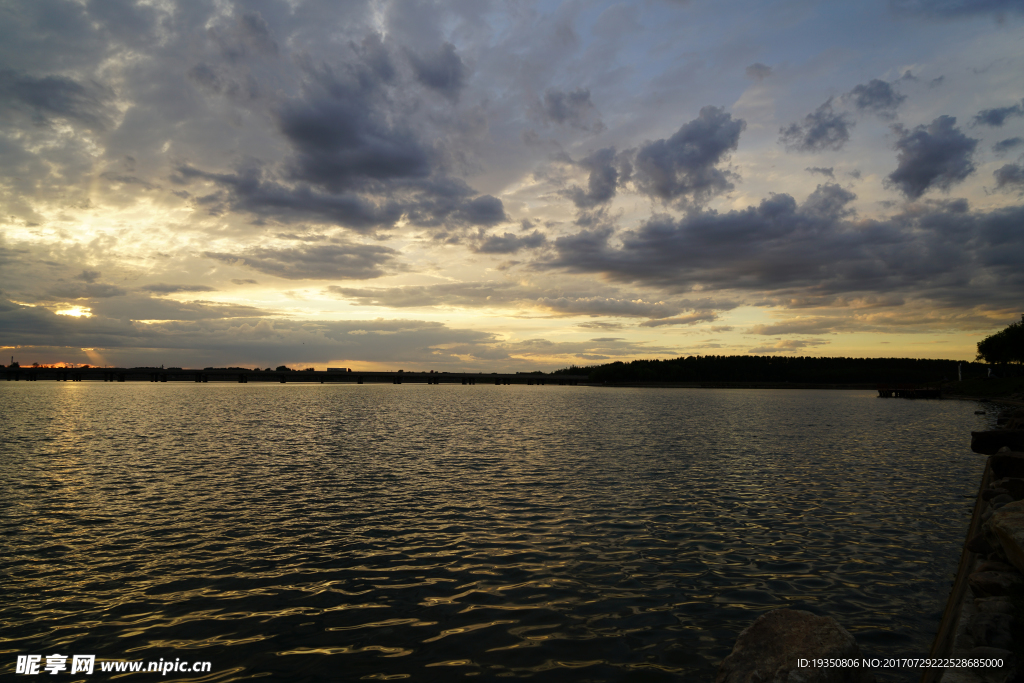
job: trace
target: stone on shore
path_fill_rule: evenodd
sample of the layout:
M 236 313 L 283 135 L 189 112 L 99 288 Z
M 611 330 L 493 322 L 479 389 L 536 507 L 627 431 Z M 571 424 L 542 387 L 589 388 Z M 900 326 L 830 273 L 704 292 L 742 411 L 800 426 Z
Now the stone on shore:
M 1024 572 L 1024 501 L 1015 501 L 1005 505 L 995 512 L 987 523 L 989 534 L 998 541 L 1006 557 L 1019 571 Z
M 812 666 L 798 667 L 801 659 L 811 662 L 815 659 L 847 659 L 861 661 L 861 653 L 854 638 L 835 619 L 798 610 L 778 609 L 764 614 L 740 634 L 731 653 L 720 665 L 715 683 L 873 683 L 875 679 L 870 671 L 857 667 L 817 668 Z
M 977 597 L 995 597 L 1009 595 L 1012 589 L 1024 583 L 1019 573 L 1013 572 L 982 571 L 973 573 L 968 576 L 968 583 L 973 594 Z
M 1016 477 L 1007 477 L 996 481 L 991 484 L 993 491 L 998 490 L 1011 496 L 1016 500 L 1020 500 L 1024 499 L 1024 478 Z
M 994 476 L 999 479 L 1010 478 L 1024 478 L 1024 453 L 1011 451 L 997 453 L 992 455 L 989 460 Z

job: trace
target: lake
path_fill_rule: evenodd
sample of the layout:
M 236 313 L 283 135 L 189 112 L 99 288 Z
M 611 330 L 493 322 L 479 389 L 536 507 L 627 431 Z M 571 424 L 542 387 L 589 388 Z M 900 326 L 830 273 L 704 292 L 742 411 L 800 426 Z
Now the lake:
M 927 653 L 951 586 L 985 460 L 969 449 L 970 431 L 990 428 L 995 415 L 976 416 L 977 402 L 885 400 L 865 391 L 666 389 L 542 386 L 51 383 L 0 383 L 0 521 L 4 529 L 1 673 L 13 673 L 17 655 L 96 655 L 96 673 L 55 680 L 97 680 L 101 660 L 210 661 L 210 674 L 170 673 L 161 680 L 367 680 L 710 681 L 740 631 L 766 610 L 788 606 L 833 616 L 856 636 L 865 657 L 921 656 Z M 919 671 L 878 671 L 879 681 L 917 681 Z

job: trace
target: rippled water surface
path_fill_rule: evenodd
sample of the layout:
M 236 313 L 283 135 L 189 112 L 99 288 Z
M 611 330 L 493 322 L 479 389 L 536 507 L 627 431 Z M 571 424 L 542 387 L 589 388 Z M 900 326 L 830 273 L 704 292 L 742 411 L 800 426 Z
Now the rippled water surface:
M 204 681 L 409 679 L 419 681 L 512 678 L 558 681 L 710 681 L 740 631 L 762 612 L 785 605 L 832 615 L 856 636 L 866 656 L 918 656 L 927 652 L 952 582 L 984 460 L 969 451 L 969 430 L 986 428 L 992 416 L 974 416 L 975 402 L 877 399 L 872 392 L 606 388 L 535 386 L 0 383 L 0 522 L 3 531 L 0 673 L 13 673 L 16 654 L 94 654 L 100 659 L 210 661 Z M 916 681 L 917 672 L 888 672 L 881 680 Z

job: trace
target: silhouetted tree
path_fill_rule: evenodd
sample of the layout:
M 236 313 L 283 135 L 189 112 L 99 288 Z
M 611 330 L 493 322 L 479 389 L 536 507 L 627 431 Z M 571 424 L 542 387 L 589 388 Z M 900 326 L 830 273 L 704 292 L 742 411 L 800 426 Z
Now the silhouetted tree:
M 978 350 L 977 359 L 991 364 L 1024 363 L 1024 314 L 1021 321 L 1011 324 L 1003 330 L 992 335 L 979 342 L 977 346 Z

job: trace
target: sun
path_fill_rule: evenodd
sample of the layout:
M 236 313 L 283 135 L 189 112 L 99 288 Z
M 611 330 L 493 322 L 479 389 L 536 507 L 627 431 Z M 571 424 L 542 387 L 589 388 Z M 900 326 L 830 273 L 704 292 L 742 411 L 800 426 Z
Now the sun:
M 61 315 L 65 315 L 75 317 L 92 317 L 91 309 L 87 307 L 77 306 L 72 306 L 72 307 L 65 309 L 55 311 L 56 314 Z

